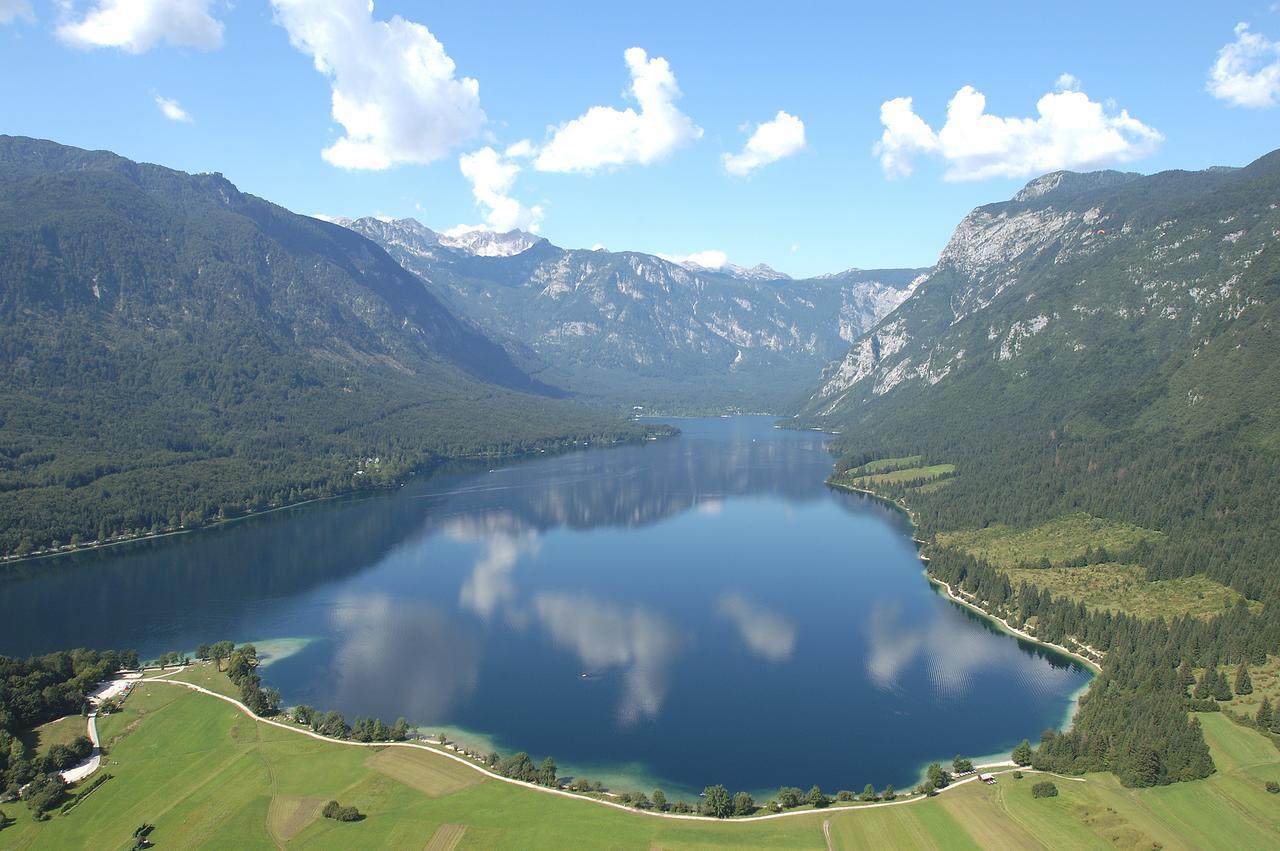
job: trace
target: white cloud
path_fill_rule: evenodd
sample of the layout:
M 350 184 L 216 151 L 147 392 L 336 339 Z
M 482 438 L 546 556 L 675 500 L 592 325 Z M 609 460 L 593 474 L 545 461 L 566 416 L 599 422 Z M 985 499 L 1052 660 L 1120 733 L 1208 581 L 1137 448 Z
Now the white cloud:
M 272 0 L 277 20 L 287 31 L 293 46 L 313 58 L 316 69 L 331 80 L 333 117 L 347 134 L 321 153 L 326 160 L 339 167 L 353 169 L 384 169 L 399 163 L 426 163 L 446 157 L 452 148 L 478 135 L 486 119 L 479 103 L 479 85 L 475 79 L 455 77 L 455 64 L 432 33 L 423 25 L 395 16 L 386 21 L 373 20 L 373 4 L 367 0 Z
M 190 114 L 184 109 L 180 105 L 177 100 L 156 95 L 155 100 L 157 105 L 166 118 L 172 121 L 190 123 L 194 120 Z
M 523 168 L 512 159 L 518 156 L 528 156 L 531 148 L 526 140 L 509 147 L 501 154 L 489 146 L 459 158 L 460 171 L 470 181 L 475 200 L 485 214 L 485 225 L 460 225 L 447 231 L 448 236 L 482 229 L 504 233 L 518 228 L 537 234 L 544 211 L 541 206 L 526 207 L 510 195 L 514 180 Z
M 993 177 L 1022 177 L 1062 169 L 1086 169 L 1135 160 L 1152 152 L 1164 138 L 1162 134 L 1122 111 L 1115 113 L 1075 88 L 1061 88 L 1080 84 L 1073 76 L 1059 77 L 1059 90 L 1044 95 L 1037 101 L 1037 118 L 1008 118 L 987 114 L 985 95 L 966 85 L 949 101 L 946 124 L 936 132 L 914 112 L 911 98 L 897 98 L 881 104 L 882 137 L 874 147 L 884 172 L 889 178 L 910 175 L 914 159 L 921 154 L 941 156 L 948 166 L 945 179 L 954 181 L 975 180 Z
M 621 110 L 605 106 L 594 106 L 581 116 L 559 126 L 537 156 L 535 167 L 540 171 L 589 173 L 605 167 L 651 163 L 700 138 L 703 132 L 690 118 L 679 111 L 674 104 L 680 93 L 675 77 L 666 59 L 659 57 L 649 58 L 643 49 L 634 46 L 623 53 L 631 76 L 630 94 L 639 105 L 639 113 L 630 107 Z
M 693 264 L 708 269 L 719 269 L 728 264 L 728 257 L 724 251 L 711 249 L 697 252 L 686 255 L 673 255 L 660 253 L 656 256 L 668 261 L 679 264 Z
M 804 123 L 799 118 L 780 110 L 774 118 L 757 126 L 740 153 L 722 155 L 724 167 L 731 175 L 745 176 L 757 169 L 803 150 L 806 144 Z
M 1079 91 L 1081 87 L 1081 83 L 1079 79 L 1070 73 L 1064 72 L 1058 78 L 1055 83 L 1055 89 L 1058 91 Z
M 162 41 L 172 46 L 184 46 L 210 50 L 222 46 L 224 26 L 209 12 L 214 0 L 98 0 L 79 20 L 69 20 L 58 27 L 56 33 L 60 39 L 74 46 L 86 48 L 114 47 L 133 54 L 144 53 Z
M 1280 42 L 1270 40 L 1264 36 L 1250 31 L 1249 24 L 1241 22 L 1235 28 L 1236 40 L 1221 48 L 1216 61 L 1210 70 L 1206 88 L 1215 97 L 1232 105 L 1250 108 L 1271 108 L 1280 100 Z
M 6 24 L 18 19 L 34 23 L 35 17 L 34 12 L 29 0 L 0 0 L 0 24 Z

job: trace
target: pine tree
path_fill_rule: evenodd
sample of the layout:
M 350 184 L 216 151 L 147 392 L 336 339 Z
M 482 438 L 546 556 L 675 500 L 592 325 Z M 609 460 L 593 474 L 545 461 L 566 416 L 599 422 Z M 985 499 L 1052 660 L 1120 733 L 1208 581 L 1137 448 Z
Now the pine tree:
M 1246 695 L 1252 693 L 1253 689 L 1251 679 L 1248 670 L 1247 665 L 1242 662 L 1239 667 L 1235 679 L 1234 690 L 1237 695 Z
M 1195 687 L 1193 694 L 1194 698 L 1200 700 L 1211 698 L 1213 696 L 1217 682 L 1217 671 L 1216 666 L 1205 669 Z
M 1261 704 L 1255 716 L 1255 722 L 1260 730 L 1269 730 L 1273 722 L 1273 712 L 1271 703 L 1268 697 L 1264 696 Z
M 1232 699 L 1232 692 L 1225 673 L 1219 672 L 1217 678 L 1214 694 L 1214 698 L 1220 701 L 1228 701 Z
M 1024 739 L 1013 751 L 1011 756 L 1013 761 L 1018 765 L 1023 766 L 1031 764 L 1033 756 L 1033 752 L 1028 740 Z
M 1184 660 L 1179 668 L 1178 673 L 1179 678 L 1184 688 L 1188 688 L 1196 683 L 1196 681 L 1190 660 Z

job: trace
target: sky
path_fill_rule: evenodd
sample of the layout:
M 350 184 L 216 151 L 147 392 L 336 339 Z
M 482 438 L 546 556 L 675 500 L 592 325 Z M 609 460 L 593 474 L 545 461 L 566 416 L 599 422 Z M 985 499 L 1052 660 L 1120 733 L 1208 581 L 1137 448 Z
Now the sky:
M 966 3 L 664 2 L 439 3 L 342 0 L 0 0 L 0 133 L 46 138 L 194 172 L 219 171 L 242 189 L 307 215 L 414 217 L 435 230 L 523 227 L 564 246 L 634 250 L 749 266 L 763 262 L 792 275 L 932 264 L 960 219 L 975 206 L 1008 198 L 1036 174 L 1059 169 L 1118 168 L 1143 172 L 1245 164 L 1280 145 L 1280 4 L 1269 2 L 970 2 Z

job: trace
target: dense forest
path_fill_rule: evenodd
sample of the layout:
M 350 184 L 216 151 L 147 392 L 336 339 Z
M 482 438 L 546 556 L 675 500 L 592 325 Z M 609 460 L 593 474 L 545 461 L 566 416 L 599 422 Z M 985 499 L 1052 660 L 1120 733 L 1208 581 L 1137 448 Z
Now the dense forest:
M 1246 169 L 1210 173 L 1173 173 L 1083 190 L 1059 203 L 1103 216 L 1126 237 L 1088 253 L 1069 245 L 1066 236 L 1020 259 L 1014 288 L 963 321 L 948 311 L 1000 276 L 998 269 L 968 280 L 955 268 L 939 270 L 935 291 L 919 294 L 939 316 L 916 319 L 926 345 L 945 346 L 965 322 L 976 330 L 963 341 L 970 354 L 941 380 L 905 385 L 831 414 L 844 432 L 835 445 L 842 471 L 878 458 L 921 455 L 921 464 L 954 464 L 955 473 L 942 488 L 880 483 L 875 490 L 912 507 L 933 573 L 1017 624 L 1035 616 L 1037 636 L 1060 643 L 1087 645 L 1105 654 L 1104 670 L 1091 689 L 1072 731 L 1045 738 L 1036 763 L 1064 770 L 1108 769 L 1135 786 L 1201 777 L 1211 768 L 1199 729 L 1186 716 L 1193 699 L 1177 669 L 1261 660 L 1280 651 L 1280 466 L 1280 381 L 1275 334 L 1280 318 L 1280 249 L 1269 235 L 1280 178 L 1280 157 L 1270 155 Z M 1141 622 L 1014 586 L 993 565 L 937 544 L 936 533 L 1002 524 L 1024 528 L 1078 511 L 1164 533 L 1124 559 L 1142 566 L 1151 581 L 1204 573 L 1263 606 L 1241 605 L 1206 622 L 1189 618 Z M 1146 237 L 1175 231 L 1215 239 L 1192 259 L 1210 264 L 1205 284 L 1239 295 L 1243 307 L 1189 315 L 1172 308 L 1142 312 L 1128 306 L 1140 299 L 1160 305 L 1148 280 L 1185 275 L 1167 250 L 1136 256 Z M 1020 310 L 1048 312 L 1058 297 L 1076 299 L 1094 281 L 1107 300 L 1087 309 L 1064 301 L 1056 317 L 1072 312 L 1097 319 L 1003 349 L 1000 331 Z M 1014 215 L 1036 202 L 1056 215 L 1051 196 L 995 207 L 990 215 Z M 1186 321 L 1189 333 L 1169 323 Z
M 37 140 L 0 136 L 0 557 L 185 527 L 292 502 L 387 484 L 446 458 L 524 453 L 588 442 L 639 440 L 644 429 L 561 398 L 564 394 L 525 375 L 498 344 L 452 313 L 378 246 L 344 228 L 296 215 L 242 192 L 218 175 L 192 175 Z

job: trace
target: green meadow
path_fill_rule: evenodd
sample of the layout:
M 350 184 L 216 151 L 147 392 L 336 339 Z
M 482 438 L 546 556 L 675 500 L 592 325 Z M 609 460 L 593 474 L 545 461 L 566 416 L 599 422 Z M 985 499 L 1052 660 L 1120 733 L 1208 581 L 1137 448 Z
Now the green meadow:
M 11 823 L 0 831 L 0 848 L 129 848 L 133 830 L 144 822 L 156 825 L 151 838 L 160 848 L 514 848 L 957 848 L 1280 848 L 1280 797 L 1265 792 L 1266 780 L 1280 780 L 1280 753 L 1268 739 L 1215 713 L 1199 716 L 1219 771 L 1207 780 L 1154 789 L 1126 790 L 1109 774 L 1057 779 L 1058 797 L 1035 800 L 1029 788 L 1041 776 L 1030 772 L 1020 780 L 1005 772 L 994 786 L 971 782 L 928 800 L 885 807 L 834 808 L 774 820 L 722 823 L 665 819 L 540 792 L 494 780 L 427 749 L 360 747 L 324 741 L 259 722 L 222 701 L 169 684 L 140 685 L 121 713 L 101 719 L 110 779 L 68 814 L 37 823 L 20 803 L 2 806 Z M 367 818 L 344 824 L 321 817 L 320 810 L 329 799 L 356 806 Z

